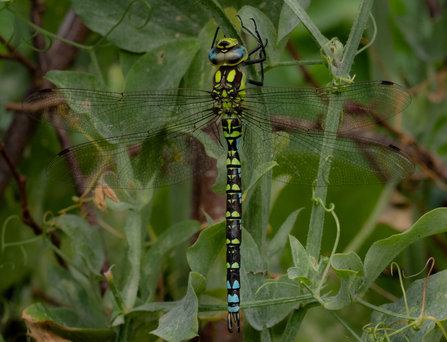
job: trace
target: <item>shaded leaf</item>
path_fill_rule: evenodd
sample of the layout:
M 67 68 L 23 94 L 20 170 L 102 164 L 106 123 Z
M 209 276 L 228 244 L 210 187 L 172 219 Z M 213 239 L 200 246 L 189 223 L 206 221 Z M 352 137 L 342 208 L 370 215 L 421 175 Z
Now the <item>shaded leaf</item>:
M 423 316 L 432 316 L 439 320 L 445 329 L 447 325 L 447 271 L 443 271 L 429 277 L 426 288 L 425 303 Z M 414 330 L 410 328 L 401 331 L 408 339 L 408 340 L 399 334 L 394 335 L 390 337 L 390 341 L 395 342 L 418 341 L 429 342 L 438 342 L 442 336 L 442 332 L 437 326 L 434 321 L 428 319 L 420 326 L 419 330 Z M 410 316 L 417 318 L 421 312 L 425 279 L 420 279 L 412 283 L 406 291 L 406 296 L 408 304 Z M 380 312 L 376 311 L 371 316 L 371 322 L 374 326 L 380 322 L 385 322 L 385 326 L 389 326 L 402 318 L 390 316 Z M 380 308 L 401 314 L 406 315 L 404 296 L 397 302 L 380 306 Z M 407 325 L 407 322 L 398 322 L 391 328 L 397 330 Z
M 414 242 L 428 236 L 445 232 L 447 231 L 447 208 L 438 208 L 422 216 L 410 229 L 403 233 L 392 236 L 386 239 L 375 242 L 367 252 L 364 262 L 364 268 L 365 280 L 357 292 L 359 294 L 365 292 L 380 274 L 386 266 L 392 262 L 396 256 L 408 246 Z
M 190 65 L 194 57 L 200 48 L 199 42 L 195 39 L 182 39 L 162 45 L 147 53 L 136 61 L 132 66 L 127 74 L 125 91 L 157 89 L 165 89 L 178 88 L 180 81 Z
M 355 297 L 355 291 L 361 282 L 360 276 L 363 276 L 363 265 L 359 256 L 355 252 L 351 252 L 344 254 L 335 254 L 332 258 L 332 268 L 340 280 L 340 288 L 337 295 L 326 300 L 324 306 L 330 310 L 338 310 L 350 304 Z
M 93 90 L 98 90 L 109 91 L 105 84 L 98 80 L 95 75 L 73 71 L 67 71 L 53 70 L 48 72 L 45 76 L 45 78 L 53 83 L 60 88 L 75 88 Z
M 205 290 L 206 284 L 205 278 L 201 275 L 193 272 L 189 274 L 188 289 L 184 298 L 169 312 L 160 319 L 158 328 L 151 333 L 171 342 L 183 341 L 197 336 L 198 327 L 199 327 L 197 318 L 198 312 L 198 300 L 197 296 Z
M 192 271 L 200 274 L 206 276 L 210 268 L 213 264 L 217 256 L 225 243 L 225 220 L 207 228 L 202 231 L 194 245 L 189 248 L 188 247 L 187 256 L 188 263 Z
M 140 267 L 142 250 L 141 235 L 141 218 L 139 212 L 133 210 L 129 210 L 125 226 L 125 233 L 128 246 L 128 251 L 127 255 L 129 260 L 130 270 L 127 281 L 123 291 L 124 299 L 125 308 L 131 308 L 134 306 L 137 295 L 140 277 Z
M 68 215 L 61 216 L 57 218 L 56 225 L 70 237 L 73 253 L 81 258 L 87 266 L 90 271 L 102 279 L 102 275 L 100 273 L 104 260 L 104 252 L 101 238 L 97 230 L 79 216 L 66 214 Z
M 288 286 L 274 282 L 270 282 L 259 291 L 255 297 L 256 293 L 261 286 L 265 284 L 265 278 L 266 270 L 263 270 L 263 263 L 260 255 L 259 250 L 250 234 L 243 228 L 242 233 L 243 249 L 242 247 L 241 276 L 241 303 L 254 301 L 259 300 L 296 296 L 301 294 L 299 286 Z M 251 326 L 257 330 L 262 330 L 273 326 L 286 317 L 297 303 L 290 303 L 250 309 L 243 309 L 244 318 L 247 319 Z M 283 276 L 277 281 L 296 285 L 296 283 L 288 279 L 287 276 Z
M 267 248 L 267 253 L 270 258 L 276 254 L 284 248 L 287 242 L 287 239 L 296 221 L 297 217 L 299 213 L 303 208 L 301 208 L 291 213 L 281 226 L 274 237 L 270 242 Z
M 35 331 L 34 338 L 39 341 L 58 342 L 66 341 L 79 342 L 89 341 L 106 342 L 114 342 L 116 337 L 114 331 L 101 329 L 76 328 L 70 325 L 73 320 L 74 313 L 70 310 L 57 308 L 48 308 L 40 303 L 36 303 L 25 309 L 22 314 L 22 319 L 24 319 L 28 327 L 32 326 L 31 331 Z
M 155 293 L 155 291 L 165 258 L 166 258 L 172 248 L 185 241 L 197 232 L 200 228 L 200 225 L 197 221 L 187 220 L 174 225 L 161 234 L 156 241 L 146 253 L 143 258 L 141 269 L 140 289 L 141 291 L 143 300 L 151 301 Z

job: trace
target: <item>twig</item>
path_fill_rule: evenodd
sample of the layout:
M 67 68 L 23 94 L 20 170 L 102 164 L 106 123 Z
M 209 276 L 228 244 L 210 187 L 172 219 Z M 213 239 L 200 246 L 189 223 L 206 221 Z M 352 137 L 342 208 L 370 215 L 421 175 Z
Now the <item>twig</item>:
M 6 110 L 11 111 L 21 111 L 22 107 L 22 104 L 20 103 L 15 103 L 9 102 L 4 104 L 6 109 Z
M 303 74 L 306 81 L 308 83 L 314 87 L 318 88 L 320 85 L 315 79 L 308 71 L 304 65 L 299 65 L 300 70 Z M 301 58 L 299 52 L 293 44 L 289 41 L 286 45 L 286 47 L 289 52 L 295 61 L 296 60 L 300 60 Z
M 4 37 L 0 35 L 0 41 L 9 51 L 9 53 L 0 53 L 0 59 L 14 60 L 20 63 L 28 69 L 32 77 L 34 85 L 39 89 L 42 85 L 42 76 L 40 71 L 36 63 L 30 60 L 19 52 L 12 44 L 8 43 Z
M 14 178 L 17 182 L 19 188 L 21 204 L 22 216 L 22 221 L 32 229 L 36 235 L 40 235 L 43 233 L 43 229 L 36 223 L 29 210 L 26 194 L 26 176 L 19 174 L 17 169 L 13 162 L 6 151 L 3 141 L 0 141 L 0 154 L 2 155 L 11 171 Z M 60 240 L 58 235 L 54 230 L 50 234 L 50 239 L 52 243 L 56 248 L 60 249 Z M 59 263 L 62 267 L 67 268 L 65 261 L 59 256 L 55 254 L 57 259 Z

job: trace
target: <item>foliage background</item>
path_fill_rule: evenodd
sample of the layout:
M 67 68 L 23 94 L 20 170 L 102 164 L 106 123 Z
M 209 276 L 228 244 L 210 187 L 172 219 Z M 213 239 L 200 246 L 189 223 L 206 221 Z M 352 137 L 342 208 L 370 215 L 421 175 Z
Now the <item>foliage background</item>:
M 447 145 L 446 67 L 447 49 L 447 12 L 446 1 L 425 1 L 379 0 L 374 2 L 373 13 L 378 27 L 377 38 L 370 48 L 356 57 L 351 73 L 356 75 L 356 81 L 384 79 L 405 85 L 414 97 L 411 107 L 391 124 L 412 138 L 442 161 L 446 163 Z M 26 307 L 35 302 L 64 304 L 64 296 L 53 281 L 51 269 L 57 264 L 51 249 L 43 249 L 40 242 L 17 247 L 7 247 L 0 256 L 0 295 L 3 301 L 0 332 L 7 341 L 25 341 L 25 325 L 19 316 Z M 398 186 L 399 191 L 394 192 L 380 216 L 373 217 L 375 227 L 372 234 L 355 247 L 362 259 L 373 242 L 409 228 L 423 214 L 435 208 L 444 206 L 447 200 L 445 178 L 418 167 L 415 175 Z M 41 225 L 45 211 L 56 212 L 73 204 L 74 189 L 48 182 L 44 174 L 46 164 L 62 149 L 52 128 L 40 124 L 23 153 L 19 167 L 20 173 L 27 176 L 27 196 L 32 216 Z M 204 20 L 198 22 L 177 20 L 177 26 L 149 38 L 141 29 L 141 35 L 124 36 L 119 26 L 108 38 L 111 43 L 97 49 L 96 54 L 104 82 L 110 91 L 121 91 L 124 87 L 124 78 L 137 55 L 123 51 L 119 47 L 141 53 L 174 39 L 172 31 L 182 32 L 182 38 L 197 38 Z M 384 188 L 380 185 L 334 187 L 329 189 L 327 203 L 335 203 L 342 229 L 338 251 L 344 251 L 372 213 Z M 185 182 L 174 186 L 155 190 L 152 201 L 146 210 L 150 224 L 146 236 L 158 236 L 169 227 L 191 217 L 192 207 L 192 182 Z M 273 183 L 268 239 L 274 235 L 291 212 L 304 206 L 291 233 L 305 246 L 310 217 L 311 188 Z M 119 2 L 99 1 L 95 2 L 48 0 L 43 18 L 43 28 L 56 33 L 67 12 L 73 7 L 93 31 L 86 36 L 85 44 L 92 44 L 110 29 L 106 24 L 118 21 L 121 15 L 118 9 L 115 17 L 100 16 L 104 8 Z M 144 83 L 126 84 L 126 90 L 188 86 L 207 89 L 197 78 L 198 71 L 190 64 L 196 52 L 203 53 L 210 45 L 209 39 L 203 46 L 187 43 L 178 61 L 174 61 L 170 70 L 159 69 L 148 72 Z M 0 137 L 4 137 L 14 117 L 13 104 L 20 103 L 30 88 L 31 75 L 23 65 L 0 55 Z M 352 0 L 315 0 L 310 4 L 308 15 L 327 38 L 336 37 L 345 42 L 360 2 Z M 447 269 L 447 240 L 444 234 L 421 240 L 407 248 L 396 260 L 407 274 L 417 273 L 423 268 L 429 256 L 436 257 L 435 271 Z M 184 255 L 192 240 L 181 244 L 170 253 L 163 270 L 164 300 L 179 300 L 185 295 L 189 269 Z M 318 307 L 308 311 L 299 333 L 299 341 L 344 341 L 347 333 L 323 308 Z M 294 66 L 273 69 L 266 74 L 266 85 L 283 86 L 324 86 L 329 80 L 327 68 L 321 65 L 303 67 L 307 71 Z M 24 55 L 32 61 L 35 57 L 33 51 L 23 43 L 23 39 L 30 41 L 30 27 L 5 10 L 0 14 L 0 35 L 7 38 L 13 35 L 11 42 Z M 123 285 L 127 264 L 127 246 L 124 240 L 106 230 L 100 231 L 110 264 L 115 264 L 114 273 L 118 286 Z M 287 61 L 297 54 L 303 59 L 319 59 L 319 49 L 301 24 L 294 30 L 281 60 Z M 174 14 L 186 16 L 197 11 L 197 7 L 173 1 L 152 3 L 153 11 L 149 24 L 175 25 L 176 21 L 170 19 Z M 386 273 L 375 283 L 387 292 L 385 297 L 370 289 L 366 299 L 378 306 L 402 295 L 398 279 Z M 12 215 L 22 215 L 17 184 L 12 181 L 2 195 L 0 207 L 0 224 Z M 369 322 L 370 310 L 357 305 L 350 305 L 339 313 L 356 332 Z M 17 220 L 13 220 L 1 229 L 3 241 L 22 241 L 35 237 L 31 229 Z M 81 51 L 69 69 L 94 74 L 96 70 L 87 51 Z M 329 256 L 335 237 L 335 226 L 329 216 L 325 220 L 324 236 L 321 253 Z M 270 272 L 281 274 L 292 264 L 289 246 L 272 261 Z M 126 214 L 110 213 L 97 213 L 100 218 L 122 234 L 125 230 Z M 217 268 L 215 276 L 208 275 L 208 286 L 222 287 L 224 274 Z M 220 1 L 223 8 L 231 6 L 238 11 L 244 5 L 263 6 L 256 2 Z M 69 256 L 73 256 L 70 237 L 61 233 L 62 251 Z M 19 0 L 15 4 L 22 14 L 28 18 L 30 5 L 27 1 Z M 268 15 L 276 26 L 281 6 L 273 6 Z M 138 342 L 145 340 L 143 332 L 153 330 L 156 326 L 140 327 Z M 85 141 L 83 136 L 72 134 L 69 138 L 74 145 Z M 334 275 L 329 275 L 330 288 L 336 291 L 339 283 Z M 273 333 L 279 337 L 286 323 L 275 326 Z M 407 287 L 413 280 L 426 276 L 424 272 L 417 277 L 403 281 Z M 64 78 L 54 73 L 52 79 L 64 84 Z M 372 28 L 370 24 L 364 37 L 371 38 Z M 378 132 L 390 136 L 385 129 L 379 127 Z M 0 52 L 7 53 L 8 49 L 0 46 Z

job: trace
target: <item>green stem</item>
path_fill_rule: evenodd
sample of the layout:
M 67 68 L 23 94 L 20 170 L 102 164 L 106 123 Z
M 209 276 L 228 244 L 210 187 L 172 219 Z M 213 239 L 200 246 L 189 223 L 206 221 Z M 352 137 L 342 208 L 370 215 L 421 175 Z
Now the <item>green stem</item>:
M 357 49 L 368 19 L 373 0 L 363 0 L 360 5 L 352 28 L 345 48 L 341 67 L 335 69 L 335 76 L 348 78 L 349 74 Z M 313 202 L 308 237 L 306 247 L 308 254 L 318 260 L 320 251 L 323 232 L 325 210 Z M 330 164 L 326 165 L 326 156 L 330 156 L 333 148 L 326 133 L 323 138 L 323 142 L 322 157 L 320 158 L 317 182 L 317 188 L 315 192 L 315 197 L 320 198 L 325 202 L 327 195 L 327 190 L 323 174 L 328 174 Z M 337 132 L 339 123 L 340 113 L 342 109 L 342 101 L 335 99 L 336 105 L 332 111 L 327 113 L 327 120 L 325 124 L 327 132 Z M 293 0 L 286 0 L 288 4 Z M 342 96 L 341 92 L 338 96 Z M 314 38 L 318 41 L 317 37 Z
M 274 299 L 262 300 L 249 302 L 245 302 L 241 303 L 240 308 L 243 309 L 262 307 L 273 305 L 277 305 L 298 302 L 303 301 L 309 301 L 305 303 L 307 306 L 315 302 L 309 300 L 313 300 L 314 296 L 307 294 L 309 295 L 304 295 L 291 297 L 287 297 Z M 218 311 L 227 311 L 228 305 L 221 304 L 223 305 L 199 305 L 199 312 Z
M 390 311 L 374 305 L 367 302 L 361 298 L 357 297 L 356 300 L 356 302 L 364 306 L 387 315 L 400 318 L 410 320 L 414 320 L 418 318 L 401 314 Z
M 306 60 L 292 61 L 276 62 L 272 62 L 271 64 L 264 68 L 264 72 L 266 72 L 274 68 L 281 67 L 286 67 L 306 65 L 319 65 L 323 64 L 323 62 L 320 58 L 320 60 Z
M 358 49 L 359 44 L 366 26 L 371 10 L 373 4 L 373 0 L 363 0 L 360 4 L 356 17 L 352 26 L 350 34 L 344 50 L 342 65 L 338 72 L 335 76 L 342 77 L 348 77 L 356 54 Z
M 344 253 L 351 251 L 357 252 L 374 230 L 381 214 L 388 203 L 388 200 L 391 194 L 395 187 L 396 183 L 388 183 L 384 188 L 371 214 L 368 219 L 364 224 L 361 229 L 357 234 L 351 241 L 347 247 L 345 248 Z
M 103 83 L 104 85 L 104 80 L 98 61 L 96 55 L 95 50 L 90 50 L 89 52 L 95 73 L 99 81 Z
M 44 29 L 36 25 L 25 18 L 18 12 L 11 7 L 8 7 L 8 10 L 14 14 L 17 18 L 23 21 L 33 28 L 36 32 L 52 38 L 56 39 L 74 47 L 84 50 L 89 50 L 93 49 L 93 46 L 88 46 L 77 43 L 63 38 L 56 35 L 51 32 Z
M 125 320 L 123 325 L 122 323 L 119 327 L 118 338 L 117 336 L 116 342 L 126 342 L 131 341 L 132 333 L 133 329 L 132 322 L 132 318 L 128 316 L 125 316 L 124 320 Z
M 297 0 L 285 0 L 285 1 L 298 17 L 310 34 L 311 36 L 320 47 L 323 47 L 329 40 L 321 33 L 313 22 L 307 14 L 305 10 L 299 3 Z
M 338 218 L 336 214 L 335 213 L 333 203 L 332 205 L 332 210 L 330 210 L 330 211 L 334 218 L 336 225 L 337 230 L 336 239 L 331 253 L 329 262 L 326 266 L 316 290 L 316 293 L 320 294 L 321 289 L 323 286 L 327 275 L 330 268 L 332 264 L 331 264 L 333 256 L 336 252 L 336 250 L 338 246 L 340 235 L 340 226 Z M 329 211 L 326 209 L 325 207 L 326 211 Z
M 48 243 L 48 246 L 52 248 L 54 252 L 64 259 L 67 264 L 68 264 L 75 269 L 81 274 L 85 276 L 88 279 L 90 279 L 89 275 L 83 271 L 85 270 L 79 267 L 69 258 L 59 249 L 51 243 Z

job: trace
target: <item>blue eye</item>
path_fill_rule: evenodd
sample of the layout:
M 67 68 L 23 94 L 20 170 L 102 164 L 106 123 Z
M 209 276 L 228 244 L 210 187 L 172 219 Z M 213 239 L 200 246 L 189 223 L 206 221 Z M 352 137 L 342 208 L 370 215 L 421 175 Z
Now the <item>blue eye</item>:
M 225 62 L 230 66 L 238 64 L 244 60 L 246 59 L 246 49 L 242 46 L 237 46 L 232 49 L 232 50 L 225 54 Z
M 224 54 L 219 51 L 216 47 L 213 47 L 209 52 L 209 59 L 212 65 L 216 66 L 220 66 L 224 63 L 225 57 L 224 59 Z

